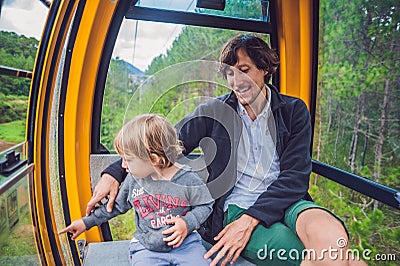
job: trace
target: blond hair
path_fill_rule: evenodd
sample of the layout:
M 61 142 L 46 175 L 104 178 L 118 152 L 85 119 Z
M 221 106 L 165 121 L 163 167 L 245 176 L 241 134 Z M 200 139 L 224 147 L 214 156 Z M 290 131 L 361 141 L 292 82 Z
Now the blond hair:
M 183 149 L 176 132 L 175 128 L 162 116 L 154 114 L 144 114 L 137 116 L 133 119 L 125 124 L 118 133 L 114 140 L 114 145 L 115 149 L 122 157 L 127 156 L 134 156 L 144 160 L 149 160 L 156 166 L 163 168 L 171 166 L 176 162 L 177 158 L 181 153 Z

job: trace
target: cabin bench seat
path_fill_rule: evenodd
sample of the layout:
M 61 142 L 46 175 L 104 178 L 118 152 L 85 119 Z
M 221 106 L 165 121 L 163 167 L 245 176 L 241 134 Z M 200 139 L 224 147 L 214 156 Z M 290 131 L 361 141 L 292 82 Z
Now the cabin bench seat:
M 82 266 L 111 266 L 115 265 L 122 266 L 129 266 L 130 264 L 128 254 L 130 240 L 126 240 L 122 241 L 96 242 L 87 244 L 84 250 Z M 256 265 L 240 257 L 234 265 L 241 266 L 251 266 Z M 205 243 L 206 248 L 212 245 Z

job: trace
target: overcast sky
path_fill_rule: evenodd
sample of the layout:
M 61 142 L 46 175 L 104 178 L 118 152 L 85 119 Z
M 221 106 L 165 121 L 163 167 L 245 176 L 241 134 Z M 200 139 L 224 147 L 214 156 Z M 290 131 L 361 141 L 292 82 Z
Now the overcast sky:
M 182 28 L 180 25 L 139 21 L 136 43 L 136 47 L 134 50 L 134 40 L 136 25 L 136 21 L 129 20 L 125 20 L 122 26 L 114 49 L 113 58 L 118 57 L 122 58 L 128 62 L 132 63 L 138 68 L 144 71 L 151 62 L 153 58 L 165 52 L 171 45 L 174 40 L 179 34 Z M 42 30 L 47 16 L 48 8 L 38 0 L 3 0 L 3 5 L 1 10 L 0 25 L 0 30 L 12 31 L 29 37 L 33 37 L 39 40 L 42 33 Z M 153 6 L 157 3 L 158 7 L 163 8 L 175 8 L 181 10 L 193 9 L 195 1 L 191 0 L 140 0 L 142 6 Z

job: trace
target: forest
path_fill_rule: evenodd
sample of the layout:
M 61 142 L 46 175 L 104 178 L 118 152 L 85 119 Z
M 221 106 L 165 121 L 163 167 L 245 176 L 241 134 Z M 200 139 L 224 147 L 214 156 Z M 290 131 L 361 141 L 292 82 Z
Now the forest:
M 22 142 L 24 139 L 25 127 L 25 121 L 29 91 L 30 81 L 29 79 L 14 78 L 6 76 L 0 75 L 0 140 L 15 143 Z M 31 71 L 33 68 L 35 57 L 39 41 L 33 38 L 28 38 L 24 36 L 20 36 L 15 33 L 11 32 L 0 31 L 0 65 Z
M 400 7 L 397 1 L 321 1 L 319 55 L 319 64 L 317 116 L 314 132 L 313 158 L 399 190 L 400 162 L 400 124 L 400 78 Z M 350 230 L 353 245 L 361 249 L 369 249 L 377 253 L 393 252 L 399 256 L 400 230 L 399 212 L 327 180 L 314 175 L 310 185 L 312 196 L 320 203 L 344 218 Z
M 400 190 L 400 42 L 400 6 L 397 0 L 366 1 L 368 0 L 338 1 L 320 0 L 320 18 L 318 68 L 318 88 L 316 117 L 314 129 L 313 159 L 326 163 L 396 189 Z M 334 212 L 344 220 L 349 230 L 351 247 L 361 251 L 367 249 L 372 251 L 371 257 L 375 254 L 397 254 L 397 260 L 400 260 L 400 212 L 320 176 L 313 174 L 310 183 L 310 192 L 316 202 Z M 239 32 L 187 26 L 175 40 L 167 52 L 155 58 L 145 71 L 147 76 L 156 76 L 172 65 L 197 59 L 218 60 L 220 49 L 225 41 Z M 134 83 L 129 83 L 129 71 L 121 58 L 116 58 L 111 60 L 105 91 L 102 116 L 101 141 L 108 149 L 112 150 L 112 141 L 115 134 L 123 123 L 126 109 L 129 104 L 129 95 L 135 94 L 140 86 Z M 29 81 L 0 76 L 0 141 L 10 137 L 1 135 L 2 129 L 13 121 L 24 121 L 29 90 Z M 28 70 L 32 69 L 38 42 L 33 39 L 7 32 L 0 32 L 0 65 L 4 65 Z M 148 111 L 165 114 L 173 122 L 184 113 L 195 107 L 194 103 L 186 110 L 174 110 L 173 117 L 169 113 L 180 103 L 199 94 L 198 88 L 206 85 L 194 82 L 173 88 L 158 98 L 156 103 Z M 242 8 L 229 10 L 232 15 L 240 15 L 240 12 L 260 12 L 251 6 L 253 1 L 233 0 L 229 2 Z M 210 96 L 226 93 L 225 89 L 215 85 L 210 91 L 201 93 Z M 147 97 L 153 97 L 154 90 L 149 89 L 147 93 L 140 94 L 141 107 L 145 105 Z M 396 265 L 396 262 L 369 261 L 368 265 Z M 132 105 L 132 114 L 144 111 L 139 105 Z

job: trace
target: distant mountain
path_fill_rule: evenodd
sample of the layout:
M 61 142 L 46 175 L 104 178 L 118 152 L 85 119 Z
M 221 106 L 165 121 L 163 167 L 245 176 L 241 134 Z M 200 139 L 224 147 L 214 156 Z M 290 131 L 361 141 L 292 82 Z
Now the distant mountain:
M 130 74 L 135 75 L 145 75 L 145 73 L 136 67 L 129 63 L 125 61 L 123 61 L 126 65 L 127 69 L 128 69 Z
M 117 58 L 118 64 L 120 64 L 122 67 L 127 69 L 130 75 L 134 75 L 138 76 L 145 75 L 145 73 L 139 69 L 128 62 L 125 61 L 119 58 Z

